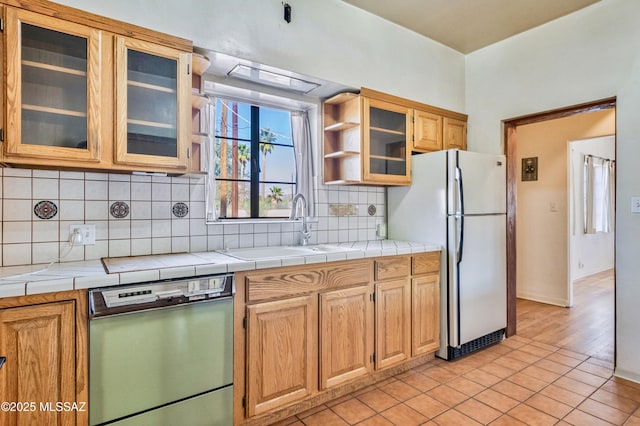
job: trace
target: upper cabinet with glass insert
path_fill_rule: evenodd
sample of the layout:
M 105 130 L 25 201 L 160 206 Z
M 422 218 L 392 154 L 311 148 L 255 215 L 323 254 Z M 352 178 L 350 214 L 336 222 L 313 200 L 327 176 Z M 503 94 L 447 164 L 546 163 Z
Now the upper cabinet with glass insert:
M 191 141 L 191 77 L 189 68 L 192 45 L 190 41 L 95 15 L 65 6 L 41 1 L 23 0 L 16 7 L 4 5 L 5 29 L 4 34 L 5 122 L 2 154 L 0 160 L 6 163 L 34 166 L 123 171 L 137 170 L 180 174 L 187 171 L 188 151 Z
M 188 53 L 155 44 L 122 37 L 116 37 L 116 163 L 145 165 L 151 161 L 156 165 L 167 167 L 186 168 L 188 151 L 191 141 L 191 92 L 190 57 Z
M 412 110 L 404 106 L 374 99 L 364 98 L 363 103 L 364 120 L 363 135 L 363 180 L 368 183 L 377 183 L 391 185 L 410 185 L 410 169 L 412 134 Z
M 466 148 L 466 115 L 423 104 L 369 89 L 362 88 L 359 93 L 340 93 L 324 101 L 323 106 L 323 123 L 324 129 L 323 152 L 323 178 L 325 184 L 355 184 L 389 186 L 411 184 L 411 154 L 455 147 L 462 149 Z
M 100 114 L 101 90 L 101 62 L 100 49 L 101 31 L 91 28 L 19 9 L 7 8 L 5 33 L 7 57 L 6 71 L 6 117 L 5 154 L 48 159 L 55 158 L 85 162 L 96 162 L 100 160 L 101 130 Z

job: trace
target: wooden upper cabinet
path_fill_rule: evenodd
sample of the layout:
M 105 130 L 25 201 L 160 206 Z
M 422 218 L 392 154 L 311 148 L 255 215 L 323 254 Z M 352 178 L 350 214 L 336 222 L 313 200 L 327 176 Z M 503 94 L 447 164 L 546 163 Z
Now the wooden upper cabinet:
M 332 291 L 320 294 L 319 318 L 320 338 L 319 342 L 320 362 L 320 389 L 326 389 L 343 384 L 353 379 L 369 374 L 372 370 L 373 340 L 373 313 L 370 286 L 360 286 L 341 290 Z
M 4 61 L 4 141 L 1 160 L 6 163 L 40 167 L 130 171 L 136 170 L 179 174 L 186 172 L 191 141 L 191 83 L 190 66 L 192 42 L 54 3 L 25 0 L 4 7 L 5 25 L 3 41 Z
M 443 143 L 444 149 L 448 149 L 457 148 L 461 150 L 466 150 L 467 129 L 467 125 L 466 121 L 445 117 L 443 121 L 444 133 L 444 141 Z
M 267 412 L 291 402 L 303 399 L 317 390 L 317 295 L 305 296 L 247 306 L 247 408 L 247 416 L 250 417 Z
M 73 165 L 99 162 L 101 155 L 101 136 L 102 70 L 101 44 L 103 35 L 101 31 L 92 28 L 24 10 L 6 7 L 5 41 L 6 55 L 6 117 L 5 156 L 27 157 L 68 161 Z
M 0 356 L 6 357 L 6 361 L 0 369 L 0 393 L 3 401 L 11 401 L 23 404 L 37 404 L 33 410 L 3 412 L 0 416 L 0 425 L 76 425 L 76 413 L 72 411 L 64 411 L 56 412 L 54 405 L 51 410 L 41 409 L 40 403 L 71 402 L 77 401 L 76 390 L 75 302 L 65 301 L 29 306 L 11 308 L 0 310 Z
M 115 42 L 116 86 L 115 90 L 116 116 L 115 163 L 144 166 L 149 165 L 186 170 L 188 159 L 188 149 L 191 143 L 191 93 L 190 54 L 182 51 L 148 42 L 117 36 Z
M 443 145 L 442 142 L 443 137 L 442 133 L 443 117 L 437 114 L 419 110 L 414 111 L 414 133 L 413 150 L 422 152 L 442 150 Z
M 427 152 L 453 148 L 466 149 L 466 115 L 387 94 L 363 87 L 359 93 L 340 93 L 324 101 L 323 106 L 323 126 L 324 130 L 323 151 L 323 183 L 328 184 L 354 184 L 388 186 L 411 185 L 411 152 Z
M 363 100 L 363 180 L 367 183 L 376 183 L 384 185 L 410 185 L 410 171 L 411 148 L 413 127 L 412 120 L 412 110 L 406 107 L 375 99 L 365 98 Z

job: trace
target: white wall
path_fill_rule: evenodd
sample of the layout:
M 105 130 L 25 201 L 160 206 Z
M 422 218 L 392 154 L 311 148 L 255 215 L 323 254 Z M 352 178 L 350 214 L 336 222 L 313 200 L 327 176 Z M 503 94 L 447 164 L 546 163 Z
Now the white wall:
M 615 136 L 607 136 L 570 142 L 570 158 L 572 170 L 572 176 L 570 186 L 570 203 L 573 199 L 573 212 L 569 215 L 572 219 L 570 230 L 571 276 L 574 280 L 613 268 L 615 259 L 614 254 L 614 232 L 589 234 L 583 232 L 584 221 L 583 217 L 584 205 L 583 201 L 584 181 L 584 156 L 589 154 L 603 158 L 615 159 Z
M 604 0 L 589 7 L 550 23 L 473 53 L 466 57 L 467 112 L 469 116 L 469 149 L 490 152 L 503 152 L 501 120 L 617 95 L 617 160 L 616 267 L 617 275 L 616 310 L 617 374 L 640 382 L 640 312 L 637 308 L 640 292 L 637 278 L 640 274 L 640 215 L 630 213 L 630 197 L 640 195 L 640 173 L 636 164 L 640 154 L 640 121 L 637 116 L 640 108 L 640 4 L 637 0 Z
M 289 0 L 292 10 L 292 22 L 288 25 L 283 19 L 282 0 L 184 0 L 178 1 L 156 0 L 118 0 L 100 1 L 78 0 L 58 0 L 59 3 L 178 36 L 193 40 L 195 46 L 224 53 L 354 87 L 367 87 L 455 111 L 464 112 L 464 56 L 456 51 L 338 0 Z

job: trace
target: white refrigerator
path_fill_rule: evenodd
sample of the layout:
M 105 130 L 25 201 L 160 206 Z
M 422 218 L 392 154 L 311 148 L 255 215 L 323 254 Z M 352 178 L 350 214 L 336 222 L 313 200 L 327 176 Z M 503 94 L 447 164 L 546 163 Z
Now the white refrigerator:
M 454 150 L 448 150 L 412 156 L 412 186 L 387 188 L 388 237 L 392 239 L 439 244 L 442 248 L 441 269 L 441 317 L 439 357 L 451 360 L 498 342 L 503 338 L 506 322 L 506 162 L 505 156 Z

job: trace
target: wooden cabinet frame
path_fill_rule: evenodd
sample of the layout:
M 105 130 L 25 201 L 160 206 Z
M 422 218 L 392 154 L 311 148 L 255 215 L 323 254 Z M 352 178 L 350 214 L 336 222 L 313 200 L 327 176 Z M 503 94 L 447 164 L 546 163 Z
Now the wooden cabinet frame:
M 54 159 L 76 162 L 97 162 L 101 160 L 102 121 L 101 117 L 103 60 L 101 53 L 103 33 L 97 29 L 20 9 L 6 8 L 5 31 L 6 61 L 6 117 L 5 150 L 6 154 L 33 158 Z M 21 131 L 22 127 L 22 68 L 21 23 L 29 24 L 87 39 L 87 70 L 86 74 L 87 84 L 87 149 L 29 144 L 23 144 Z M 42 69 L 48 69 L 53 72 L 67 72 L 61 67 L 43 65 Z M 40 108 L 44 111 L 68 115 L 74 113 L 50 108 Z
M 5 75 L 3 111 L 4 115 L 3 129 L 4 137 L 0 160 L 8 164 L 18 164 L 37 167 L 130 172 L 134 170 L 178 174 L 187 172 L 189 149 L 191 142 L 190 102 L 191 96 L 190 57 L 192 50 L 191 41 L 147 29 L 44 0 L 0 0 L 0 10 L 5 18 L 4 42 L 2 46 Z M 21 144 L 22 114 L 22 95 L 20 21 L 63 33 L 84 37 L 88 39 L 87 90 L 87 149 Z M 122 113 L 122 71 L 117 79 L 115 61 L 117 53 L 114 47 L 117 38 L 127 46 L 153 54 L 179 58 L 177 119 L 178 135 L 177 158 L 149 155 L 129 155 L 126 150 L 126 127 L 116 113 Z M 124 150 L 116 143 L 116 139 L 125 141 Z
M 440 251 L 407 255 L 388 256 L 241 272 L 236 273 L 236 291 L 234 302 L 234 425 L 263 425 L 270 424 L 421 364 L 432 358 L 439 345 L 439 310 L 423 315 L 415 309 L 429 309 L 428 304 L 433 300 L 433 290 L 439 291 Z M 265 378 L 265 365 L 277 362 L 272 338 L 277 335 L 282 344 L 277 352 L 285 364 L 298 363 L 287 375 L 273 371 Z M 307 361 L 300 358 L 301 350 L 293 358 L 286 349 L 295 339 L 299 342 L 307 342 L 305 351 L 315 344 L 314 353 L 308 355 Z M 304 328 L 313 322 L 302 320 L 309 312 L 315 312 L 315 331 Z M 257 331 L 261 329 L 280 330 L 265 341 Z M 313 372 L 312 382 L 307 381 L 301 371 Z M 271 392 L 264 392 L 264 383 Z M 282 366 L 269 368 L 275 371 Z M 261 361 L 255 356 L 265 356 Z
M 190 118 L 191 104 L 191 87 L 190 54 L 171 48 L 147 42 L 124 37 L 116 36 L 115 43 L 115 129 L 116 127 L 114 161 L 117 163 L 144 166 L 150 164 L 162 167 L 182 169 L 186 170 L 188 150 L 191 140 L 191 122 Z M 177 76 L 176 95 L 177 101 L 176 110 L 178 114 L 176 123 L 177 143 L 177 157 L 129 153 L 127 132 L 128 118 L 128 78 L 127 50 L 139 51 L 150 55 L 162 57 L 177 61 Z
M 0 318 L 9 318 L 13 321 L 28 321 L 31 315 L 30 308 L 34 308 L 32 314 L 36 316 L 35 321 L 46 326 L 46 321 L 52 321 L 55 328 L 54 333 L 62 339 L 72 339 L 72 343 L 67 347 L 62 348 L 63 353 L 59 354 L 60 358 L 53 354 L 61 363 L 62 370 L 58 371 L 62 376 L 58 378 L 66 390 L 61 390 L 68 393 L 60 396 L 70 398 L 67 402 L 71 403 L 76 402 L 81 410 L 60 415 L 57 419 L 59 425 L 88 425 L 88 368 L 87 323 L 88 319 L 87 292 L 80 290 L 5 298 L 0 298 L 0 311 L 7 309 L 8 315 Z M 5 366 L 0 371 L 0 394 L 4 396 L 10 395 L 9 389 L 17 383 L 5 384 L 7 379 Z M 44 402 L 51 402 L 53 395 L 47 395 Z M 26 380 L 34 380 L 30 372 Z M 32 395 L 31 400 L 35 400 L 38 395 Z M 51 370 L 55 373 L 55 367 L 51 365 Z M 7 363 L 16 362 L 10 358 Z M 8 311 L 13 308 L 20 309 L 15 311 Z M 6 337 L 0 336 L 0 342 Z M 62 320 L 58 321 L 56 317 Z

